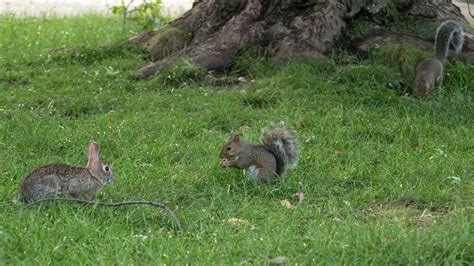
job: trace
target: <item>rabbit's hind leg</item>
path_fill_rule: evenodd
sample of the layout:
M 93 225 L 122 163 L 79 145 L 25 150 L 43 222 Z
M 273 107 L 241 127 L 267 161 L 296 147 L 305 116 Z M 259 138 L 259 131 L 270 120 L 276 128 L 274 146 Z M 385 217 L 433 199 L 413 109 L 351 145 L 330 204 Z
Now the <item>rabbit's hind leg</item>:
M 45 198 L 57 196 L 60 192 L 61 189 L 59 184 L 59 180 L 57 176 L 51 175 L 53 176 L 48 176 L 41 178 L 40 182 L 37 183 L 33 185 L 31 192 L 31 200 L 36 201 Z

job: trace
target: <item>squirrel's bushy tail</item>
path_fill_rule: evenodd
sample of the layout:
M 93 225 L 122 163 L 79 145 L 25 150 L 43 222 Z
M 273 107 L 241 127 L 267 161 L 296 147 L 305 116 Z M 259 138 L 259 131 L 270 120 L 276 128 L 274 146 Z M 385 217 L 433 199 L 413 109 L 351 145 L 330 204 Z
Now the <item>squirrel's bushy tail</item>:
M 276 124 L 272 124 L 263 130 L 262 141 L 267 150 L 269 150 L 275 157 L 277 162 L 277 166 L 276 173 L 281 176 L 285 173 L 287 169 L 296 166 L 298 159 L 299 145 L 296 137 L 292 130 L 286 127 L 286 125 L 282 122 Z
M 442 61 L 447 57 L 450 44 L 452 44 L 454 48 L 456 53 L 460 52 L 463 46 L 464 38 L 464 32 L 462 27 L 456 22 L 452 20 L 448 20 L 443 22 L 438 26 L 436 31 L 435 40 L 436 58 L 441 61 Z

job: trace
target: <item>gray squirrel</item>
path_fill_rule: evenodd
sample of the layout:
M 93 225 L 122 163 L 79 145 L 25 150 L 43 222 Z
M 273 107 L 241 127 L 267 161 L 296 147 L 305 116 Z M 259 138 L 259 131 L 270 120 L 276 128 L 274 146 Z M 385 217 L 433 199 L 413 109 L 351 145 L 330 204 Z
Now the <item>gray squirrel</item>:
M 285 174 L 286 170 L 296 166 L 298 159 L 299 145 L 294 133 L 286 127 L 284 123 L 280 123 L 275 125 L 273 124 L 264 129 L 261 140 L 263 144 L 250 144 L 240 138 L 240 135 L 232 134 L 226 144 L 222 148 L 220 154 L 220 165 L 225 168 L 229 167 L 245 169 L 251 178 L 263 182 L 268 182 L 275 181 Z
M 448 20 L 441 23 L 437 28 L 435 38 L 435 46 L 436 58 L 428 58 L 419 63 L 416 69 L 416 76 L 413 91 L 413 95 L 422 98 L 428 97 L 436 87 L 441 87 L 443 80 L 443 73 L 444 69 L 443 65 L 448 54 L 450 44 L 452 44 L 456 53 L 460 52 L 463 46 L 464 38 L 464 32 L 462 27 L 456 22 L 451 20 Z

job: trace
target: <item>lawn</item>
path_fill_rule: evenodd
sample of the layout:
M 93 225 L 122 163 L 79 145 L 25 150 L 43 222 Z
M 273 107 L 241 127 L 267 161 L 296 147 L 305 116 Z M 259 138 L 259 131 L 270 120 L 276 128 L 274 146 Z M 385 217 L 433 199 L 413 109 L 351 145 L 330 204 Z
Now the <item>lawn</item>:
M 0 231 L 0 264 L 185 264 L 266 264 L 272 258 L 285 255 L 291 264 L 472 264 L 474 258 L 474 66 L 457 63 L 449 64 L 443 88 L 436 91 L 429 100 L 421 101 L 406 95 L 397 88 L 397 72 L 385 66 L 368 62 L 357 62 L 337 65 L 324 61 L 311 61 L 275 67 L 261 57 L 257 63 L 242 55 L 237 67 L 248 72 L 243 83 L 226 82 L 233 76 L 210 78 L 185 62 L 152 80 L 137 80 L 133 74 L 147 60 L 140 51 L 125 48 L 103 49 L 99 45 L 117 43 L 137 29 L 130 25 L 123 32 L 121 20 L 94 16 L 71 18 L 16 18 L 3 15 L 0 19 Z M 26 210 L 18 200 L 19 184 L 28 171 L 42 164 L 57 162 L 79 165 L 86 165 L 87 145 L 92 139 L 100 144 L 102 160 L 111 165 L 117 179 L 95 197 L 99 201 L 158 200 L 165 202 L 175 211 L 186 229 L 181 234 L 163 211 L 144 206 L 114 208 L 63 203 L 49 203 Z M 231 132 L 239 132 L 245 140 L 259 141 L 261 127 L 284 120 L 296 130 L 301 146 L 300 163 L 278 184 L 259 184 L 247 179 L 240 170 L 219 168 L 219 150 Z M 300 203 L 293 195 L 299 191 L 305 195 Z M 72 51 L 54 49 L 72 47 Z

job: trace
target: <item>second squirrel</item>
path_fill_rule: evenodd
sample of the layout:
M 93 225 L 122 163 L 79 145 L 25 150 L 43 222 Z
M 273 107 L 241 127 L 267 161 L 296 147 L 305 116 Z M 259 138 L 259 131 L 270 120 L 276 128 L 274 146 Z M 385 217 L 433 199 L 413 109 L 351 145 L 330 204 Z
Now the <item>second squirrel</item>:
M 230 167 L 241 169 L 245 169 L 251 178 L 258 181 L 267 182 L 275 181 L 285 174 L 286 170 L 297 165 L 299 147 L 298 142 L 293 132 L 284 125 L 284 123 L 280 123 L 276 125 L 271 125 L 263 130 L 262 139 L 262 144 L 250 144 L 240 138 L 241 135 L 231 134 L 230 138 L 226 144 L 222 147 L 220 154 L 220 165 L 225 168 Z
M 462 27 L 455 21 L 448 20 L 439 25 L 436 32 L 435 39 L 436 58 L 428 58 L 419 63 L 416 69 L 416 77 L 413 91 L 413 95 L 423 98 L 429 96 L 436 87 L 440 87 L 442 85 L 443 77 L 443 64 L 447 56 L 450 44 L 452 43 L 455 49 L 456 53 L 460 52 L 463 46 L 464 34 Z

